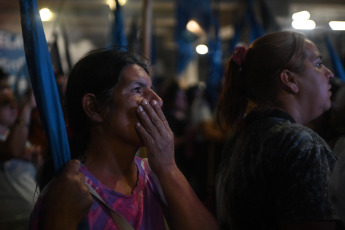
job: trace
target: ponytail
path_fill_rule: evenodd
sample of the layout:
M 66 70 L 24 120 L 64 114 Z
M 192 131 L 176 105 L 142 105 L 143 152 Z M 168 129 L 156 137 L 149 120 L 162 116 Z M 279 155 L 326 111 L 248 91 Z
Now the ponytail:
M 228 62 L 225 74 L 225 78 L 224 87 L 221 94 L 219 99 L 216 113 L 218 122 L 221 127 L 225 130 L 231 129 L 235 130 L 242 126 L 243 120 L 246 110 L 248 103 L 248 94 L 246 84 L 246 71 L 243 67 L 244 62 L 248 53 L 248 49 L 244 47 L 239 47 L 235 49 L 235 50 L 233 55 Z
M 303 71 L 304 66 L 303 64 L 306 56 L 303 50 L 304 44 L 306 37 L 302 34 L 290 31 L 285 31 L 268 34 L 263 36 L 254 41 L 250 46 L 249 50 L 243 46 L 236 48 L 228 64 L 225 79 L 224 87 L 219 100 L 217 111 L 217 119 L 222 128 L 231 128 L 237 130 L 242 127 L 245 114 L 252 104 L 261 110 L 265 110 L 270 109 L 280 103 L 278 95 L 282 89 L 280 83 L 279 76 L 282 70 L 287 69 L 299 73 Z

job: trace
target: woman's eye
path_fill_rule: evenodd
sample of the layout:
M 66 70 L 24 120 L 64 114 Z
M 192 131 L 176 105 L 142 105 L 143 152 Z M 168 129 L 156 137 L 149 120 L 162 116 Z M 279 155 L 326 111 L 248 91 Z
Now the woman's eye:
M 317 66 L 319 68 L 321 68 L 323 64 L 324 63 L 321 62 L 317 63 L 316 67 Z
M 137 93 L 141 93 L 141 87 L 137 87 L 133 89 L 132 90 L 132 91 Z

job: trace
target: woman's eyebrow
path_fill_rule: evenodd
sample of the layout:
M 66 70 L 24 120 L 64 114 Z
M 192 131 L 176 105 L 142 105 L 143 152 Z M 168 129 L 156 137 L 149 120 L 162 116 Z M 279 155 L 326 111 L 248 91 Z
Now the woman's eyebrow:
M 146 87 L 147 85 L 147 83 L 139 80 L 134 80 L 136 81 L 130 82 L 128 86 L 130 86 L 137 85 L 141 87 Z
M 135 83 L 143 87 L 148 85 L 147 84 L 147 83 L 140 81 L 136 81 Z
M 309 60 L 315 61 L 316 60 L 320 60 L 318 59 L 322 60 L 322 56 L 320 55 L 314 55 L 316 56 Z

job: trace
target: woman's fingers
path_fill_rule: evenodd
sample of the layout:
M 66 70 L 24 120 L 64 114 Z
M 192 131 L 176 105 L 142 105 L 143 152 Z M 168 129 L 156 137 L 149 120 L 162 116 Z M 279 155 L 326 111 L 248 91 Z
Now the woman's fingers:
M 144 142 L 145 145 L 149 145 L 149 143 L 154 143 L 154 141 L 152 137 L 151 136 L 142 125 L 140 122 L 137 122 L 136 127 L 137 132 L 138 132 L 140 137 L 141 137 Z
M 46 201 L 46 207 L 44 224 L 47 226 L 52 225 L 56 229 L 65 229 L 66 227 L 75 226 L 75 230 L 80 222 L 86 217 L 93 202 L 92 197 L 85 183 L 85 176 L 80 171 L 81 163 L 76 160 L 70 160 L 66 165 L 64 169 L 58 177 L 54 178 L 52 182 L 47 186 L 48 191 Z M 45 229 L 50 229 L 51 227 L 43 228 Z
M 153 101 L 149 105 L 146 101 L 142 101 L 139 106 L 137 110 L 140 121 L 136 126 L 137 131 L 143 140 L 146 147 L 149 160 L 151 168 L 156 172 L 161 171 L 161 168 L 167 168 L 174 165 L 174 137 L 172 132 L 159 105 Z
M 137 113 L 140 121 L 137 125 L 137 127 L 142 135 L 141 135 L 145 142 L 146 144 L 146 141 L 153 142 L 154 142 L 154 139 L 160 138 L 156 136 L 158 133 L 156 128 L 147 114 L 142 105 L 139 105 L 137 109 Z
M 145 127 L 147 131 L 152 137 L 157 139 L 158 138 L 166 134 L 166 130 L 164 122 L 165 118 L 164 115 L 158 116 L 160 115 L 155 111 L 161 111 L 156 100 L 152 101 L 150 105 L 146 99 L 143 99 L 138 108 L 139 112 L 139 117 L 143 126 Z M 163 116 L 163 121 L 161 117 L 161 116 Z
M 161 108 L 157 102 L 156 100 L 153 100 L 151 104 L 155 111 L 157 115 L 161 121 L 164 126 L 164 127 L 168 132 L 172 132 L 164 114 Z

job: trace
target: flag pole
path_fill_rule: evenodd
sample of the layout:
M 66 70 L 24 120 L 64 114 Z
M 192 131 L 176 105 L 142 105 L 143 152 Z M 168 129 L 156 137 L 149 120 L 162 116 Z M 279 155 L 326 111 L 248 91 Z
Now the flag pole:
M 149 59 L 151 51 L 151 47 L 152 29 L 152 0 L 144 0 L 143 3 L 143 7 L 142 30 L 142 48 L 143 52 L 142 53 L 143 57 L 147 58 Z

